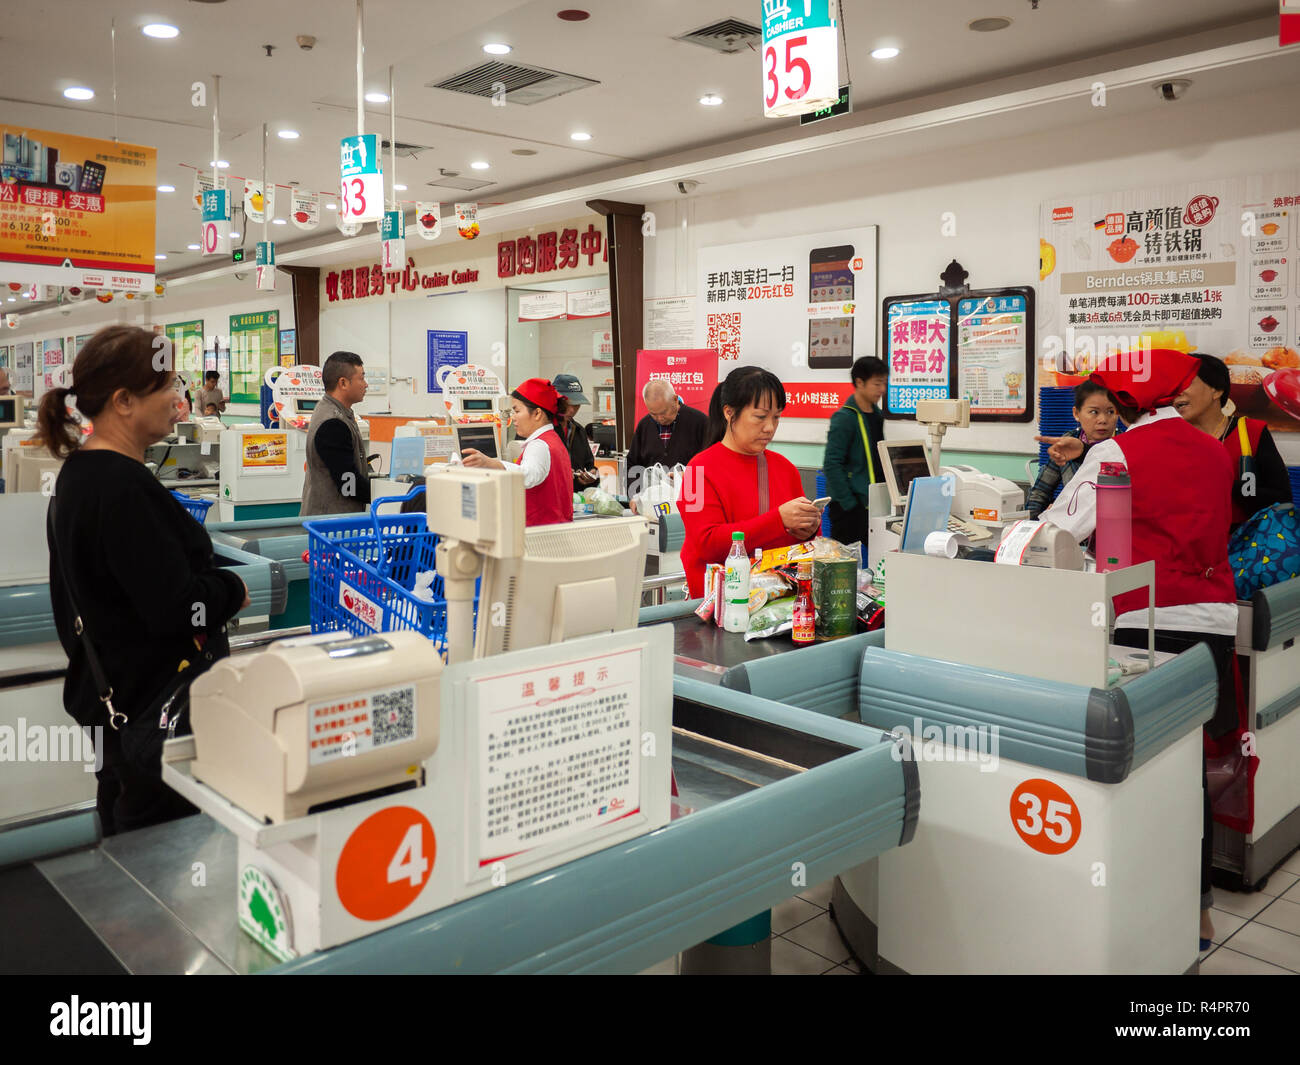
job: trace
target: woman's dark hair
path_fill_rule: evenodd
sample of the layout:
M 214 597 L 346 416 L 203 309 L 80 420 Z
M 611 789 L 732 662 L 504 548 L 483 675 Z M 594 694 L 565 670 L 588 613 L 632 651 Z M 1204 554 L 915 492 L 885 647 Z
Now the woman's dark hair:
M 735 367 L 714 390 L 710 401 L 705 446 L 709 447 L 721 441 L 724 437 L 729 424 L 724 412 L 724 407 L 732 407 L 734 411 L 733 422 L 746 407 L 759 405 L 764 399 L 773 402 L 779 412 L 785 408 L 786 394 L 780 379 L 769 371 L 760 367 Z
M 516 391 L 512 391 L 511 396 L 522 404 L 531 413 L 535 413 L 539 410 L 543 411 L 549 416 L 553 426 L 557 432 L 561 431 L 563 420 L 563 415 L 567 413 L 570 405 L 565 397 L 559 396 L 556 410 L 552 412 L 529 400 Z
M 1228 401 L 1231 387 L 1231 378 L 1230 373 L 1225 363 L 1217 357 L 1212 355 L 1197 353 L 1193 356 L 1199 360 L 1197 375 L 1204 383 L 1212 389 L 1220 391 L 1219 403 L 1221 408 L 1225 406 Z
M 67 398 L 74 395 L 78 412 L 92 421 L 105 409 L 117 391 L 123 389 L 136 396 L 150 395 L 171 384 L 172 346 L 168 338 L 134 326 L 116 325 L 103 328 L 93 335 L 77 356 L 72 368 L 73 388 L 57 387 L 43 394 L 38 411 L 38 439 L 56 458 L 66 458 L 79 446 L 80 428 L 67 409 Z
M 1110 402 L 1115 406 L 1119 419 L 1127 427 L 1131 428 L 1141 415 L 1141 411 L 1124 403 L 1112 392 L 1107 392 Z
M 1095 394 L 1109 395 L 1107 388 L 1098 382 L 1086 380 L 1075 387 L 1074 394 L 1074 409 L 1081 409 L 1086 401 Z

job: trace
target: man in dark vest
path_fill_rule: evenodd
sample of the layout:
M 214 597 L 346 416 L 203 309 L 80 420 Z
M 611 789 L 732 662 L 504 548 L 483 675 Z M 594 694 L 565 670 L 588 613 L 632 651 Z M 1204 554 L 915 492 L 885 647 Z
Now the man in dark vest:
M 365 511 L 371 500 L 369 473 L 360 433 L 352 408 L 364 398 L 368 387 L 361 358 L 353 352 L 337 351 L 330 355 L 323 366 L 322 375 L 325 394 L 314 411 L 307 430 L 306 467 L 301 513 L 305 515 L 355 513 Z

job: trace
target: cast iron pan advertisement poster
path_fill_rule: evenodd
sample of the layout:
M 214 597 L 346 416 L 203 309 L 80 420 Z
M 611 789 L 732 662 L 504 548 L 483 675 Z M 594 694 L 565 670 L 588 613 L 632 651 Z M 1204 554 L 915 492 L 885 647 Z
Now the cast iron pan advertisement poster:
M 1300 247 L 1300 174 L 1200 182 L 1048 202 L 1041 208 L 1039 344 L 1041 385 L 1073 386 L 1109 351 L 1141 343 L 1217 355 L 1229 365 L 1232 399 L 1241 414 L 1266 421 L 1272 432 L 1300 432 L 1300 271 L 1295 266 Z
M 852 392 L 849 371 L 855 358 L 876 353 L 876 292 L 877 228 L 864 227 L 833 232 L 703 248 L 700 252 L 696 307 L 696 334 L 700 347 L 717 350 L 719 381 L 737 365 L 759 365 L 773 372 L 784 384 L 788 398 L 777 440 L 822 441 L 825 433 L 825 421 Z

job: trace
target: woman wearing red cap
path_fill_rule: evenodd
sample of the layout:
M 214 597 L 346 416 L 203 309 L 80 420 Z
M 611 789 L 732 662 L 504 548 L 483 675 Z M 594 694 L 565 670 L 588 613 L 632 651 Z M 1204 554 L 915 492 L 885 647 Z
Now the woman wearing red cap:
M 566 401 L 545 378 L 530 378 L 511 393 L 513 422 L 517 434 L 524 442 L 519 464 L 523 472 L 526 491 L 526 526 L 568 523 L 573 521 L 572 469 L 568 451 L 557 431 L 566 408 Z M 506 464 L 468 447 L 461 455 L 466 467 L 507 469 Z
M 1208 643 L 1219 672 L 1219 702 L 1214 719 L 1205 726 L 1212 739 L 1237 727 L 1237 712 L 1234 666 L 1237 616 L 1235 586 L 1227 555 L 1234 473 L 1226 451 L 1218 441 L 1183 419 L 1172 404 L 1198 376 L 1199 360 L 1175 350 L 1154 350 L 1117 357 L 1102 366 L 1089 377 L 1108 389 L 1129 432 L 1091 447 L 1072 482 L 1041 518 L 1069 531 L 1079 543 L 1088 540 L 1096 530 L 1096 481 L 1103 463 L 1123 463 L 1131 481 L 1132 564 L 1154 561 L 1156 649 L 1179 653 L 1201 642 Z M 1116 596 L 1115 643 L 1126 646 L 1146 647 L 1146 590 Z M 1208 914 L 1213 901 L 1210 884 L 1212 818 L 1203 765 L 1204 809 L 1201 880 L 1201 948 L 1207 950 L 1214 930 Z

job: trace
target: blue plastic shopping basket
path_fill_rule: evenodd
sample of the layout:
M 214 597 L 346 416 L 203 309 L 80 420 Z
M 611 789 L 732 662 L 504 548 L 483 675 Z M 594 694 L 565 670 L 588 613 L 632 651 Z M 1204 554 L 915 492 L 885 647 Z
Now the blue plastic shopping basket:
M 205 521 L 206 515 L 215 500 L 194 498 L 172 489 L 171 493 L 194 518 L 202 525 Z
M 303 522 L 309 538 L 311 628 L 313 632 L 346 631 L 358 636 L 410 628 L 433 640 L 440 651 L 446 648 L 446 607 L 442 577 L 436 575 L 432 583 L 433 601 L 421 600 L 412 594 L 417 574 L 434 570 L 438 536 L 428 531 L 425 513 L 406 513 L 378 516 L 379 505 L 409 501 L 425 490 L 422 485 L 403 497 L 388 497 L 371 504 L 369 513 L 317 519 Z

